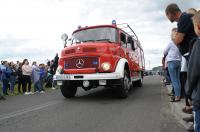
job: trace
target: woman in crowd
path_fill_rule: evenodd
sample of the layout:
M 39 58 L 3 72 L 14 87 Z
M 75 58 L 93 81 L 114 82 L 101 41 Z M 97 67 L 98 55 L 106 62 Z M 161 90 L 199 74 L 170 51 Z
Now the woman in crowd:
M 22 63 L 19 63 L 18 65 L 17 74 L 17 78 L 18 76 L 17 81 L 18 79 L 17 83 L 18 81 L 18 93 L 21 93 L 21 87 L 23 83 L 22 70 Z
M 22 84 L 23 91 L 25 95 L 33 94 L 33 92 L 31 92 L 31 80 L 32 68 L 29 64 L 28 60 L 26 59 L 25 58 L 22 64 L 22 68 L 23 82 L 23 86 Z M 27 86 L 28 84 L 28 91 L 26 91 Z
M 10 75 L 9 82 L 10 80 L 10 89 L 11 95 L 14 95 L 14 88 L 16 81 L 17 71 L 14 63 L 12 62 L 11 61 L 8 68 L 11 74 Z

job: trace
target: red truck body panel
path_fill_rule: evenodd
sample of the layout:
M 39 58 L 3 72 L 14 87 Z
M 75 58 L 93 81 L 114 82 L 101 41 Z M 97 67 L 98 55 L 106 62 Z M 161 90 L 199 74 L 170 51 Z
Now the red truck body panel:
M 107 27 L 116 29 L 118 38 L 116 42 L 107 42 L 101 41 L 95 42 L 85 42 L 77 44 L 74 44 L 64 48 L 61 53 L 61 56 L 59 61 L 59 65 L 63 67 L 64 71 L 64 74 L 86 74 L 101 73 L 105 73 L 103 72 L 109 73 L 114 72 L 118 63 L 118 62 L 121 58 L 125 58 L 128 62 L 131 77 L 138 77 L 140 72 L 142 72 L 145 70 L 144 53 L 140 43 L 139 40 L 135 39 L 132 37 L 133 42 L 134 40 L 134 45 L 135 49 L 132 49 L 122 45 L 122 38 L 124 34 L 125 36 L 125 41 L 129 41 L 128 40 L 131 36 L 127 33 L 115 25 L 100 25 L 98 26 L 94 26 L 82 28 L 74 31 L 72 35 L 81 31 L 92 29 Z M 108 71 L 104 71 L 101 66 L 104 62 L 109 62 L 111 66 L 111 67 Z M 83 66 L 79 65 L 78 63 L 83 61 L 84 62 Z M 128 45 L 128 42 L 127 44 L 124 45 Z

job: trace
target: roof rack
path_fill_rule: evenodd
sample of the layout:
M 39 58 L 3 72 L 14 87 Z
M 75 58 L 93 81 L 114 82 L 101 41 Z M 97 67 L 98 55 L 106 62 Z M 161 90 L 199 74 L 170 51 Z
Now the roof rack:
M 139 40 L 136 34 L 130 26 L 126 23 L 121 23 L 123 24 L 117 24 L 117 28 L 118 26 L 119 28 L 124 30 L 124 31 L 130 35 L 135 39 L 139 41 Z

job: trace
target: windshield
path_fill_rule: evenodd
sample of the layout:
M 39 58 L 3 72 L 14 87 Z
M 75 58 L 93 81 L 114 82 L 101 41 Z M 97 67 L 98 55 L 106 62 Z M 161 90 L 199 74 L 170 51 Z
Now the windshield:
M 95 41 L 104 41 L 112 43 L 115 42 L 116 44 L 117 40 L 117 32 L 115 28 L 103 27 L 99 28 L 95 28 L 84 30 L 79 31 L 73 34 L 71 41 L 71 44 L 78 43 L 86 42 Z

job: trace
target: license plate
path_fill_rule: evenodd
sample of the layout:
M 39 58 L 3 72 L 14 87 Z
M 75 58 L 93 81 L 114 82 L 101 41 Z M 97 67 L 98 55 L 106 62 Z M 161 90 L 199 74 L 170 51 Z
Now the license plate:
M 60 75 L 56 76 L 56 79 L 59 80 L 69 80 L 70 78 L 70 76 L 68 75 Z
M 99 85 L 106 85 L 107 81 L 105 80 L 99 80 Z
M 59 86 L 63 84 L 63 82 L 61 81 L 57 81 L 57 85 L 59 85 Z

